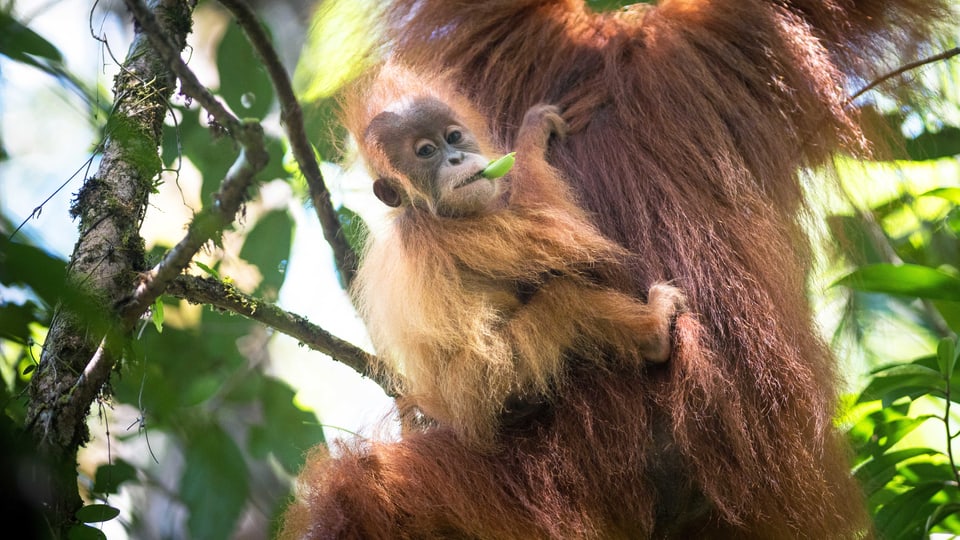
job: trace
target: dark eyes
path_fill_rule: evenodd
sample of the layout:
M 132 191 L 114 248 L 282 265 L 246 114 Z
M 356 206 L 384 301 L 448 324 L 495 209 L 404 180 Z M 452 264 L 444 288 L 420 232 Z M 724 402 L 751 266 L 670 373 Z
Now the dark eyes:
M 431 143 L 426 141 L 422 141 L 415 146 L 415 152 L 418 157 L 428 157 L 432 155 L 436 150 L 436 146 Z
M 414 146 L 414 151 L 417 157 L 422 158 L 430 158 L 438 149 L 437 145 L 429 138 L 418 139 Z M 464 135 L 462 131 L 459 127 L 453 126 L 448 128 L 444 136 L 445 143 L 451 145 L 455 145 L 464 142 Z

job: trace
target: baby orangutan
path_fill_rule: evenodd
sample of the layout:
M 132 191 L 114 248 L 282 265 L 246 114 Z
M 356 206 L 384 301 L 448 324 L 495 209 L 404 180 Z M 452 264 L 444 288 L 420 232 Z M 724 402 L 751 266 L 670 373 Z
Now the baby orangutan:
M 611 287 L 623 283 L 624 249 L 602 236 L 574 200 L 570 190 L 545 156 L 551 136 L 564 136 L 565 124 L 554 106 L 539 104 L 528 110 L 517 135 L 515 168 L 502 178 L 491 180 L 480 175 L 492 155 L 468 111 L 461 113 L 433 95 L 407 97 L 374 116 L 359 139 L 365 159 L 377 175 L 373 192 L 392 209 L 386 233 L 372 239 L 363 259 L 353 292 L 380 357 L 396 377 L 401 395 L 428 418 L 453 428 L 466 443 L 481 447 L 493 444 L 502 422 L 510 419 L 512 404 L 549 401 L 552 394 L 563 391 L 567 358 L 595 363 L 598 370 L 613 362 L 665 362 L 671 354 L 671 322 L 684 301 L 679 290 L 660 283 L 650 287 L 647 304 Z

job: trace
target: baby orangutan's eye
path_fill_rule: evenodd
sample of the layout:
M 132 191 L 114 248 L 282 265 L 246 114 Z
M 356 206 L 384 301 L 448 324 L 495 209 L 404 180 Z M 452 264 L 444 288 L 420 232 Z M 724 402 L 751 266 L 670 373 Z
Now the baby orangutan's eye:
M 431 141 L 426 140 L 422 140 L 417 142 L 415 146 L 415 152 L 418 157 L 425 158 L 429 157 L 434 154 L 437 148 Z

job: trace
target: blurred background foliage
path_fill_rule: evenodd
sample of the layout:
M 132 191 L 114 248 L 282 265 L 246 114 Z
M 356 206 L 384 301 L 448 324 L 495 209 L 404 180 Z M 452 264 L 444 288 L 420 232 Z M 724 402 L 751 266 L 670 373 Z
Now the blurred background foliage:
M 837 422 L 848 432 L 855 449 L 854 473 L 862 483 L 882 538 L 914 538 L 960 532 L 960 477 L 955 456 L 960 396 L 956 336 L 960 321 L 960 62 L 956 58 L 905 75 L 922 88 L 915 94 L 872 92 L 859 100 L 871 138 L 879 150 L 873 159 L 838 157 L 832 170 L 805 173 L 811 203 L 809 221 L 820 258 L 810 289 L 826 339 L 832 339 L 847 387 Z M 95 440 L 80 454 L 80 487 L 87 503 L 85 538 L 263 538 L 271 535 L 307 449 L 346 433 L 374 434 L 390 403 L 379 389 L 321 355 L 301 350 L 294 341 L 241 317 L 163 297 L 163 325 L 146 322 L 89 421 Z M 30 452 L 14 445 L 24 417 L 25 388 L 36 364 L 54 306 L 65 298 L 62 276 L 77 231 L 66 214 L 70 199 L 99 160 L 96 153 L 109 110 L 110 77 L 130 36 L 129 19 L 119 2 L 16 2 L 0 3 L 0 387 L 2 451 L 0 493 L 18 494 L 14 471 Z M 362 347 L 366 338 L 344 295 L 298 173 L 279 130 L 274 92 L 241 32 L 213 2 L 199 2 L 189 53 L 190 64 L 237 114 L 262 120 L 267 128 L 271 158 L 260 189 L 232 230 L 198 257 L 197 275 L 211 275 L 300 314 Z M 344 133 L 333 117 L 332 95 L 343 81 L 364 67 L 357 52 L 369 47 L 371 2 L 338 2 L 313 14 L 310 0 L 290 0 L 257 5 L 295 79 L 336 206 L 345 220 L 376 219 L 344 168 Z M 151 265 L 178 240 L 193 213 L 208 202 L 236 155 L 230 140 L 217 136 L 197 106 L 179 96 L 172 104 L 161 153 L 166 167 L 143 227 Z M 19 520 L 23 502 L 2 500 L 4 508 Z M 598 9 L 615 9 L 624 2 L 589 2 Z

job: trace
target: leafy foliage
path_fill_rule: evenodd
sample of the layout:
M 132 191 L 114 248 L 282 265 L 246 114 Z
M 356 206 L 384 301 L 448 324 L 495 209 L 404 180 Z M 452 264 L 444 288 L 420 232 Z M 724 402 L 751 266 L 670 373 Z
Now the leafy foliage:
M 960 464 L 955 455 L 960 427 L 955 405 L 960 402 L 960 376 L 957 372 L 958 347 L 956 333 L 960 328 L 960 256 L 956 218 L 958 212 L 960 169 L 951 165 L 960 150 L 955 144 L 956 126 L 942 125 L 937 132 L 925 131 L 912 138 L 899 138 L 890 134 L 903 132 L 895 122 L 896 132 L 886 132 L 883 142 L 904 150 L 895 155 L 924 162 L 900 162 L 898 169 L 906 179 L 896 182 L 896 193 L 870 201 L 867 208 L 851 214 L 831 216 L 828 222 L 851 270 L 837 282 L 849 291 L 847 316 L 840 328 L 851 332 L 879 366 L 871 370 L 865 386 L 851 400 L 849 433 L 855 449 L 854 475 L 862 482 L 879 536 L 890 539 L 924 538 L 933 533 L 960 533 Z M 897 337 L 883 324 L 892 320 L 902 320 L 913 343 L 906 352 L 914 357 L 904 362 L 890 358 Z M 871 182 L 878 182 L 879 170 L 877 175 L 853 180 L 864 193 L 871 193 Z M 886 116 L 888 121 L 903 121 L 903 112 Z M 934 189 L 925 188 L 930 182 L 942 184 Z M 871 351 L 871 338 L 881 344 Z
M 244 456 L 231 437 L 215 425 L 194 425 L 195 430 L 187 440 L 186 455 L 187 465 L 182 475 L 180 496 L 190 511 L 188 523 L 192 539 L 214 539 L 227 537 L 226 532 L 234 529 L 250 489 Z
M 0 54 L 22 63 L 45 70 L 51 69 L 52 64 L 58 66 L 62 63 L 63 57 L 59 50 L 47 40 L 18 21 L 9 13 L 0 10 Z
M 75 516 L 81 524 L 71 528 L 70 538 L 105 538 L 99 524 L 120 519 L 110 497 L 126 489 L 149 501 L 153 490 L 170 499 L 183 521 L 169 523 L 172 536 L 205 539 L 230 539 L 245 513 L 255 506 L 263 513 L 266 528 L 272 526 L 288 495 L 292 476 L 300 469 L 307 450 L 325 439 L 316 415 L 295 402 L 295 390 L 270 372 L 269 363 L 263 360 L 269 335 L 249 320 L 208 309 L 186 319 L 187 303 L 165 296 L 153 305 L 151 321 L 144 320 L 139 339 L 129 345 L 120 376 L 114 377 L 110 395 L 93 418 L 105 418 L 120 445 L 126 442 L 143 447 L 136 459 L 112 458 L 89 472 L 91 479 L 83 493 L 88 504 Z M 68 304 L 85 319 L 101 319 L 84 292 L 67 286 L 64 260 L 20 238 L 10 242 L 6 226 L 0 239 L 0 394 L 4 407 L 2 433 L 11 435 L 22 428 L 27 385 L 40 353 L 39 346 L 59 302 Z M 210 270 L 228 277 L 238 266 L 222 267 L 224 257 L 256 268 L 257 277 L 249 292 L 275 299 L 285 280 L 284 266 L 293 246 L 294 220 L 285 209 L 248 210 L 242 218 L 231 254 L 207 258 Z M 161 156 L 164 166 L 176 171 L 188 160 L 202 176 L 201 199 L 207 205 L 236 157 L 237 148 L 213 126 L 204 125 L 203 113 L 191 103 L 173 104 L 179 122 L 166 126 Z M 216 48 L 216 65 L 221 83 L 220 97 L 243 116 L 265 119 L 276 107 L 272 85 L 239 28 L 231 23 Z M 0 12 L 0 54 L 53 75 L 63 83 L 60 50 L 5 12 Z M 296 182 L 283 167 L 284 145 L 274 136 L 267 145 L 272 157 L 262 179 Z M 138 414 L 135 423 L 118 425 L 105 411 L 124 407 Z M 16 454 L 0 461 L 2 477 L 16 478 Z M 133 534 L 147 508 L 133 508 L 125 524 Z M 183 457 L 182 469 L 171 478 L 171 459 L 175 454 Z M 169 246 L 159 245 L 149 254 L 150 264 L 159 260 Z M 144 160 L 157 160 L 155 148 L 144 148 L 141 153 Z M 19 497 L 19 489 L 4 482 L 0 486 L 13 497 Z M 103 124 L 95 104 L 89 114 Z M 237 343 L 248 343 L 247 351 Z

